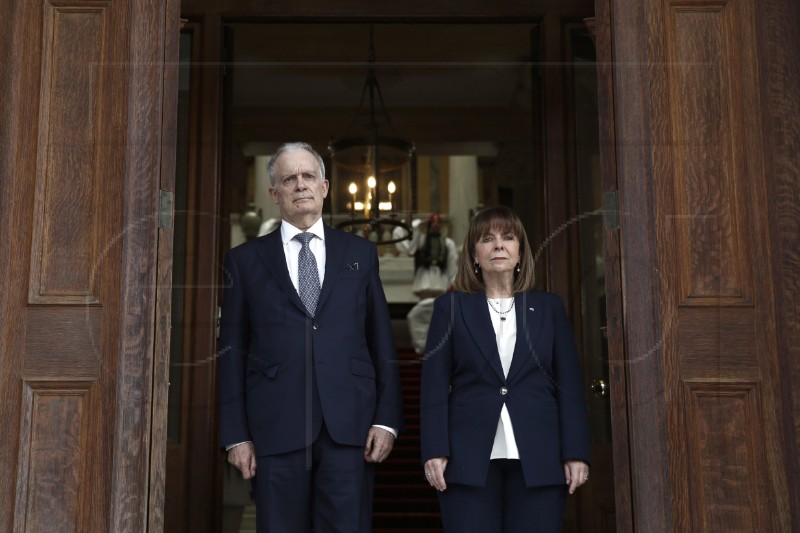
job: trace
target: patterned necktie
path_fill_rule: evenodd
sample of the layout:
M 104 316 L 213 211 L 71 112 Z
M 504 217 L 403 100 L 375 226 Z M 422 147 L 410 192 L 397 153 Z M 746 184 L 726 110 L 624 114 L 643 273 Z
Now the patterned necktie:
M 303 232 L 295 235 L 294 239 L 302 244 L 298 259 L 298 291 L 301 299 L 310 315 L 314 316 L 321 288 L 320 286 L 318 270 L 316 259 L 310 249 L 309 244 L 310 240 L 314 238 L 314 234 L 307 232 Z

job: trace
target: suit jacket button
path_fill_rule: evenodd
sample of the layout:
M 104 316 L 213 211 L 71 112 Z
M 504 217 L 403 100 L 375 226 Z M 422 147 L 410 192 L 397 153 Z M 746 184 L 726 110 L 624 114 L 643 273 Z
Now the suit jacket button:
M 507 395 L 508 391 L 509 390 L 505 387 L 501 387 L 500 390 L 500 394 L 503 395 Z

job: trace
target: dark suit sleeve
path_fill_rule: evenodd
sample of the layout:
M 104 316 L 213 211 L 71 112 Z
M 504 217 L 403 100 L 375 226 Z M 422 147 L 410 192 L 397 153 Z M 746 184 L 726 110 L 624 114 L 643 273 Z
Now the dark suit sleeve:
M 241 442 L 252 440 L 248 428 L 245 397 L 245 381 L 249 336 L 248 308 L 241 274 L 233 253 L 229 252 L 226 256 L 223 271 L 223 294 L 217 370 L 218 404 L 220 431 L 220 443 L 223 447 Z
M 562 461 L 571 460 L 581 460 L 590 463 L 590 446 L 588 428 L 588 420 L 582 373 L 573 331 L 562 301 L 557 296 L 553 296 L 554 338 L 553 371 L 558 387 L 558 399 Z
M 453 366 L 453 315 L 454 293 L 448 293 L 436 299 L 427 338 L 422 369 L 420 401 L 422 459 L 423 463 L 432 458 L 450 456 L 449 437 L 449 397 L 450 379 Z
M 366 335 L 369 351 L 376 369 L 377 403 L 374 424 L 390 427 L 399 431 L 403 430 L 403 416 L 402 395 L 397 357 L 388 306 L 379 275 L 379 264 L 376 247 L 372 246 L 371 255 L 371 264 L 367 298 Z

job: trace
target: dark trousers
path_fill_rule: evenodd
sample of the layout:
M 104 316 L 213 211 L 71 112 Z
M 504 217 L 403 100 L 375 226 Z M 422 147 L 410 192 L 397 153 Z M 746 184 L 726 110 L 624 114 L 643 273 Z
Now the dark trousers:
M 314 533 L 367 533 L 371 532 L 372 502 L 374 467 L 364 461 L 362 447 L 346 446 L 333 442 L 324 424 L 318 437 L 310 448 L 279 455 L 257 457 L 257 474 L 253 481 L 258 533 L 307 533 L 313 522 Z
M 525 486 L 521 466 L 518 460 L 491 460 L 486 486 L 478 487 L 448 483 L 448 488 L 439 494 L 442 519 L 444 530 L 449 533 L 557 533 L 561 530 L 565 500 L 567 489 L 566 485 L 529 488 Z

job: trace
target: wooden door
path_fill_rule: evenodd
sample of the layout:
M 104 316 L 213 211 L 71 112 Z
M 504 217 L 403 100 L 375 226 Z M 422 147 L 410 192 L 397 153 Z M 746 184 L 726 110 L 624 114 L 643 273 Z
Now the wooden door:
M 175 195 L 174 265 L 170 354 L 170 394 L 166 450 L 165 529 L 169 533 L 219 531 L 222 486 L 220 482 L 224 457 L 217 443 L 216 420 L 215 365 L 213 355 L 216 351 L 218 277 L 221 273 L 219 245 L 220 220 L 217 215 L 220 145 L 218 105 L 222 83 L 221 19 L 213 17 L 190 17 L 181 34 L 181 76 L 178 103 L 178 120 Z
M 197 246 L 196 264 L 200 268 L 187 283 L 196 285 L 200 290 L 187 289 L 187 301 L 192 310 L 190 350 L 186 357 L 192 361 L 185 374 L 192 383 L 192 397 L 185 400 L 186 409 L 193 417 L 183 417 L 187 425 L 182 442 L 170 443 L 168 453 L 178 460 L 169 462 L 171 478 L 167 480 L 169 522 L 175 531 L 206 531 L 219 521 L 221 502 L 219 469 L 214 466 L 225 457 L 212 445 L 215 437 L 212 430 L 214 386 L 213 366 L 205 365 L 207 354 L 214 352 L 213 320 L 216 309 L 216 296 L 206 288 L 216 286 L 219 271 L 216 254 L 227 249 L 229 215 L 243 205 L 245 191 L 237 180 L 247 169 L 235 160 L 228 161 L 234 150 L 241 151 L 233 135 L 218 136 L 220 131 L 230 132 L 230 125 L 222 125 L 220 121 L 231 120 L 225 112 L 219 89 L 236 76 L 235 68 L 227 68 L 223 77 L 223 35 L 220 31 L 226 21 L 292 21 L 299 22 L 384 21 L 436 23 L 452 23 L 456 21 L 542 21 L 549 28 L 540 45 L 547 49 L 547 57 L 535 56 L 552 64 L 550 68 L 533 67 L 539 72 L 546 70 L 547 86 L 534 89 L 548 92 L 547 99 L 539 97 L 533 110 L 535 122 L 543 121 L 546 113 L 549 126 L 546 136 L 542 126 L 533 131 L 535 158 L 533 176 L 518 176 L 520 206 L 544 206 L 545 152 L 548 158 L 546 165 L 554 188 L 547 187 L 554 199 L 552 221 L 554 230 L 576 213 L 554 205 L 568 203 L 569 190 L 564 190 L 565 156 L 564 97 L 562 27 L 591 14 L 591 2 L 584 0 L 553 2 L 522 2 L 506 0 L 491 3 L 470 1 L 460 3 L 457 15 L 450 6 L 443 2 L 414 6 L 388 1 L 360 1 L 353 4 L 332 4 L 319 1 L 300 3 L 281 0 L 265 3 L 246 3 L 233 1 L 183 0 L 182 8 L 202 49 L 198 76 L 192 75 L 192 82 L 201 86 L 195 148 L 198 152 L 197 168 L 188 172 L 197 185 L 198 212 L 221 216 L 215 227 L 208 216 L 198 222 L 197 238 L 188 246 Z M 311 130 L 294 114 L 284 122 L 275 119 L 277 107 L 259 118 L 246 121 L 243 126 L 253 128 L 252 138 L 267 139 L 275 130 L 289 137 L 323 136 L 317 142 L 326 143 L 328 135 L 316 120 Z M 580 526 L 593 522 L 595 507 L 587 514 L 583 505 L 571 507 L 565 522 L 571 531 L 581 531 Z M 543 209 L 523 209 L 520 213 L 535 227 L 530 237 L 540 244 L 545 238 Z M 591 501 L 610 501 L 612 509 L 604 508 L 605 520 L 613 517 L 613 493 L 605 489 L 597 470 L 593 477 L 598 497 Z M 562 241 L 557 239 L 549 249 L 558 249 L 553 265 L 569 265 L 569 252 L 562 249 Z M 569 295 L 580 281 L 567 280 L 554 286 L 562 295 Z M 429 108 L 422 120 L 427 124 L 432 120 Z M 264 123 L 279 125 L 272 131 L 265 131 Z M 532 84 L 543 83 L 538 73 Z M 223 143 L 228 143 L 228 153 L 224 155 Z M 544 255 L 538 266 L 544 271 Z M 560 275 L 556 267 L 553 277 Z
M 51 0 L 40 2 L 16 2 L 3 10 L 0 44 L 5 74 L 0 82 L 0 184 L 0 277 L 3 281 L 0 300 L 0 373 L 2 441 L 0 451 L 0 530 L 13 532 L 130 531 L 159 530 L 163 503 L 164 435 L 169 297 L 158 289 L 169 285 L 171 244 L 168 203 L 159 208 L 159 189 L 170 190 L 173 177 L 175 66 L 178 26 L 177 2 Z
M 624 320 L 616 334 L 625 343 L 625 359 L 619 370 L 628 394 L 618 412 L 630 431 L 627 449 L 616 448 L 618 505 L 630 486 L 632 520 L 617 522 L 623 531 L 795 531 L 798 527 L 798 350 L 800 331 L 797 302 L 799 213 L 797 195 L 800 185 L 800 78 L 798 74 L 798 4 L 793 0 L 612 0 L 598 3 L 598 36 L 607 30 L 611 98 L 606 99 L 606 117 L 612 124 L 608 172 L 616 172 L 619 186 L 620 249 Z
M 592 21 L 565 20 L 550 16 L 543 19 L 541 40 L 544 44 L 542 85 L 543 133 L 544 140 L 542 152 L 546 158 L 542 196 L 547 200 L 541 211 L 546 218 L 547 234 L 532 238 L 537 244 L 537 255 L 544 257 L 546 288 L 560 295 L 565 302 L 574 328 L 583 370 L 591 440 L 591 481 L 568 499 L 562 532 L 610 533 L 616 530 L 615 471 L 613 447 L 625 442 L 625 426 L 614 421 L 612 406 L 620 394 L 624 395 L 624 384 L 613 380 L 614 359 L 622 356 L 622 347 L 606 338 L 607 324 L 616 320 L 621 304 L 619 285 L 616 231 L 612 228 L 604 230 L 603 191 L 616 188 L 606 181 L 615 175 L 600 171 L 606 139 L 601 133 L 598 106 L 604 94 L 597 66 L 603 62 L 592 36 Z

